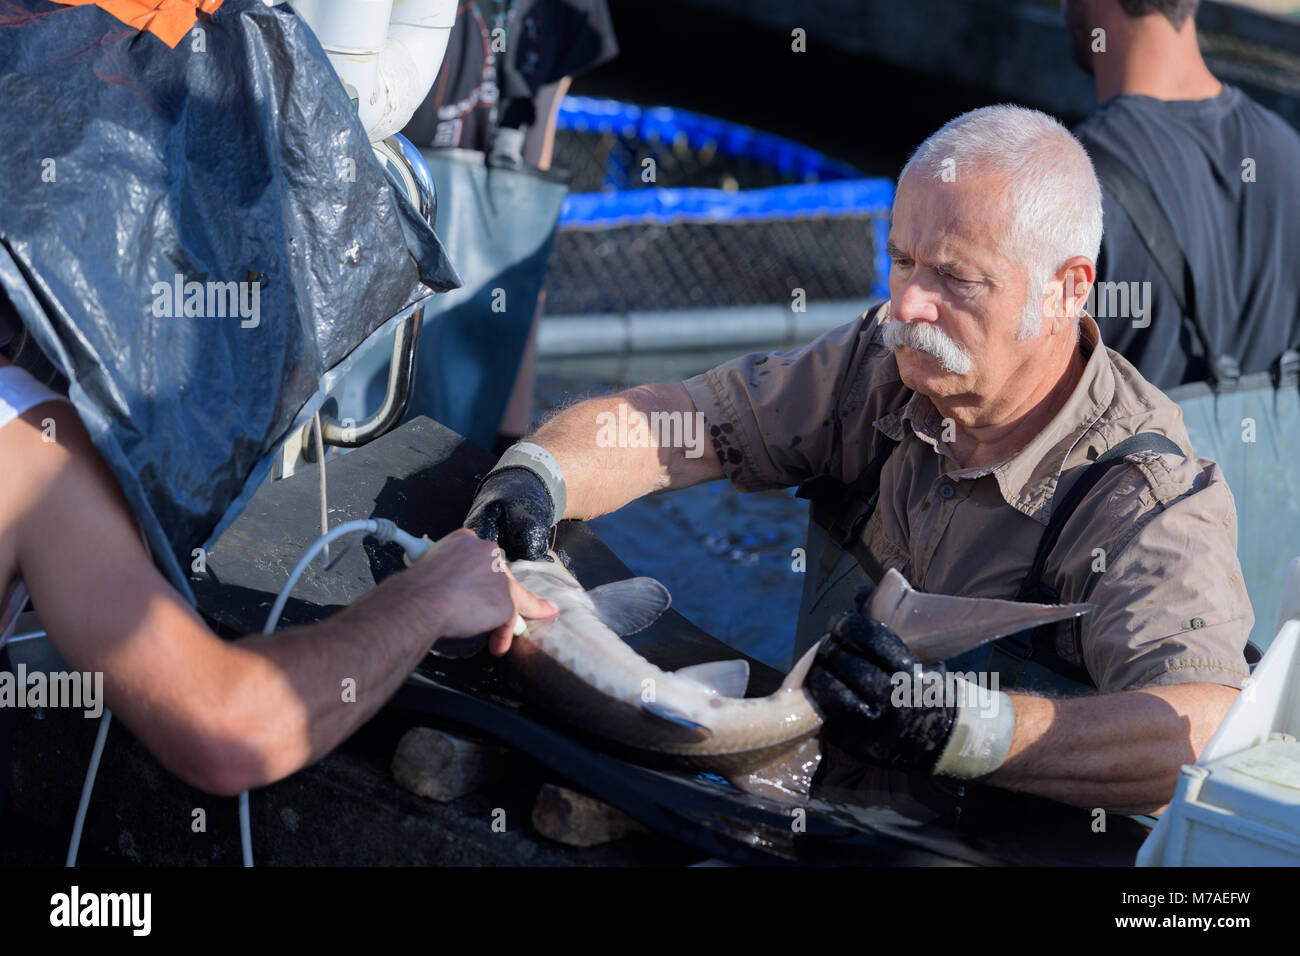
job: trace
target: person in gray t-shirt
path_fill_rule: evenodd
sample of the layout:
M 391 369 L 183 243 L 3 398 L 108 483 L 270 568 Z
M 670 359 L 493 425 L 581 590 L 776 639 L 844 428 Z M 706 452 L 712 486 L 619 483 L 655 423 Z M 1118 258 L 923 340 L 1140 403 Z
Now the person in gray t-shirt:
M 1176 234 L 1192 273 L 1195 300 L 1216 353 L 1236 359 L 1242 375 L 1267 371 L 1286 349 L 1300 349 L 1300 284 L 1293 272 L 1300 250 L 1300 135 L 1280 117 L 1213 76 L 1199 53 L 1194 18 L 1198 0 L 1065 0 L 1063 6 L 1076 60 L 1094 77 L 1099 107 L 1074 130 L 1086 148 L 1108 147 L 1149 187 Z M 1179 306 L 1170 283 L 1143 244 L 1130 217 L 1103 177 L 1104 235 L 1097 268 L 1099 287 L 1094 311 L 1104 342 L 1134 363 L 1145 378 L 1163 389 L 1208 378 L 1204 352 Z M 1107 300 L 1105 283 L 1125 283 L 1131 300 L 1126 311 L 1119 288 Z

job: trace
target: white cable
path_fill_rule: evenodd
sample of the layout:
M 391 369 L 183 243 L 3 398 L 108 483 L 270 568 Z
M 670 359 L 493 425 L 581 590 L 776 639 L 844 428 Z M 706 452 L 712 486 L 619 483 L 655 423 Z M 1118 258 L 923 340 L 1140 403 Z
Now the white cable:
M 274 631 L 289 599 L 289 594 L 317 554 L 336 538 L 363 532 L 386 541 L 396 541 L 413 561 L 434 545 L 426 538 L 418 538 L 405 532 L 387 518 L 369 518 L 344 523 L 317 539 L 295 566 L 266 618 L 266 623 L 260 632 L 267 633 Z M 113 721 L 113 711 L 105 708 L 90 756 L 90 766 L 86 767 L 86 778 L 82 783 L 81 803 L 77 804 L 77 817 L 73 822 L 73 835 L 68 844 L 67 866 L 77 866 L 77 852 L 81 845 L 82 830 L 86 823 L 86 814 L 90 807 L 90 796 L 95 787 L 95 778 L 99 773 L 99 759 L 104 756 L 104 741 L 108 739 L 108 727 Z M 239 841 L 243 851 L 243 866 L 252 866 L 252 824 L 248 815 L 248 790 L 239 794 Z M 43 630 L 15 636 L 11 641 L 30 640 L 46 636 Z
M 262 632 L 267 635 L 274 630 L 292 589 L 301 575 L 325 545 L 345 535 L 360 532 L 366 533 L 385 541 L 397 542 L 414 559 L 428 549 L 430 542 L 416 538 L 401 530 L 389 519 L 362 519 L 346 522 L 336 527 L 316 540 L 295 566 L 272 608 Z
M 292 590 L 300 577 L 318 553 L 331 542 L 348 534 L 365 533 L 387 542 L 396 542 L 403 548 L 410 560 L 415 560 L 432 546 L 428 539 L 418 539 L 400 529 L 390 519 L 358 519 L 344 523 L 324 534 L 305 552 L 291 572 L 268 616 L 262 631 L 264 635 L 274 631 Z M 248 790 L 239 795 L 239 817 L 243 867 L 253 867 Z
M 74 826 L 65 863 L 67 867 L 75 867 L 84 824 L 99 764 L 101 759 L 112 718 L 112 711 L 106 708 L 101 718 L 87 773 L 84 780 L 78 808 L 74 822 Z
M 313 435 L 316 448 L 319 477 L 319 497 L 322 538 L 319 542 L 324 551 L 323 559 L 327 567 L 329 563 L 329 541 L 334 539 L 329 536 L 325 455 L 320 415 L 317 411 L 313 416 Z M 251 837 L 250 800 L 248 791 L 242 791 L 238 798 L 238 811 L 241 839 L 242 865 L 247 868 L 253 868 Z M 263 630 L 264 635 L 273 631 L 284 604 L 279 600 Z M 298 569 L 297 568 L 279 597 L 284 600 L 296 581 Z
M 326 474 L 324 445 L 319 410 L 313 416 L 313 433 L 318 465 L 320 517 L 321 521 L 321 535 L 328 534 L 327 478 Z M 328 544 L 324 550 L 324 562 L 328 566 L 330 558 Z
M 46 631 L 41 630 L 12 635 L 7 641 L 5 646 L 11 645 L 30 640 L 46 637 Z
M 360 532 L 376 533 L 379 529 L 375 520 L 358 520 L 345 523 L 321 536 L 302 556 L 291 572 L 286 583 L 277 597 L 262 630 L 264 635 L 274 631 L 292 590 L 303 572 L 319 552 L 328 546 L 329 542 L 349 534 Z M 251 842 L 251 824 L 248 791 L 242 791 L 238 799 L 238 808 L 243 866 L 250 868 L 254 866 Z
M 249 791 L 242 791 L 238 799 L 238 811 L 241 839 L 242 865 L 247 868 L 253 868 L 249 795 Z
M 102 714 L 86 775 L 83 779 L 83 786 L 65 861 L 66 866 L 71 867 L 75 865 L 90 799 L 112 716 L 111 710 L 106 708 Z M 13 634 L 0 641 L 0 648 L 30 640 L 46 637 L 44 629 L 20 634 Z M 26 607 L 28 600 L 25 596 L 16 610 L 20 613 Z
M 400 529 L 389 519 L 364 519 L 344 523 L 317 539 L 295 566 L 272 608 L 262 632 L 267 635 L 274 630 L 293 587 L 315 556 L 333 540 L 351 533 L 366 533 L 386 542 L 397 542 L 412 562 L 431 547 L 429 539 L 418 539 Z M 112 711 L 106 708 L 101 718 L 90 761 L 84 781 L 65 864 L 68 868 L 75 866 L 85 819 L 112 717 Z M 248 790 L 239 795 L 239 815 L 243 866 L 253 867 Z M 22 641 L 44 636 L 44 631 L 17 636 Z

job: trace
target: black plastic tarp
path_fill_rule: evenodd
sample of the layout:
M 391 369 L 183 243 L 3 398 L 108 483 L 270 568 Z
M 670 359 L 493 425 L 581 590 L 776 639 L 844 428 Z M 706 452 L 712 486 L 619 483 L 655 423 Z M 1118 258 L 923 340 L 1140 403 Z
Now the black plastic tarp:
M 226 0 L 173 47 L 93 6 L 64 6 L 42 0 L 0 0 L 0 285 L 44 354 L 70 381 L 70 397 L 132 506 L 160 566 L 187 596 L 190 554 L 214 539 L 269 470 L 275 448 L 347 369 L 364 339 L 410 305 L 460 283 L 439 242 L 408 201 L 389 186 L 348 97 L 313 34 L 291 9 L 254 0 Z

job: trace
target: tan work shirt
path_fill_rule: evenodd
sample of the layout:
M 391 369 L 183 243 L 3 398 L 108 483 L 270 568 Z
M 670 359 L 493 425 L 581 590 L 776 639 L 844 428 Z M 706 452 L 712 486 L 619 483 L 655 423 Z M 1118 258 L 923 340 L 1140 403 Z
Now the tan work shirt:
M 882 343 L 880 321 L 888 315 L 888 302 L 797 350 L 739 357 L 683 383 L 706 421 L 725 474 L 742 492 L 792 486 L 823 472 L 851 483 L 877 452 L 881 433 L 900 442 L 882 472 L 879 502 L 861 537 L 883 568 L 896 568 L 923 592 L 1012 599 L 1032 564 L 1059 482 L 1066 486 L 1109 447 L 1138 432 L 1158 431 L 1191 454 L 1179 407 L 1120 355 L 1101 345 L 1097 324 L 1086 312 L 1080 319 L 1080 346 L 1086 357 L 1085 371 L 1066 404 L 1041 433 L 1011 458 L 985 467 L 961 468 L 948 452 L 941 416 L 929 399 L 918 393 L 892 413 L 905 391 L 893 352 Z M 1240 687 L 1249 674 L 1243 650 L 1254 619 L 1236 555 L 1236 506 L 1219 467 L 1213 461 L 1141 452 L 1108 471 L 1067 522 L 1042 577 L 1067 602 L 1093 602 L 1098 608 L 1082 619 L 1079 647 L 1058 649 L 1086 667 L 1101 692 L 1200 681 Z

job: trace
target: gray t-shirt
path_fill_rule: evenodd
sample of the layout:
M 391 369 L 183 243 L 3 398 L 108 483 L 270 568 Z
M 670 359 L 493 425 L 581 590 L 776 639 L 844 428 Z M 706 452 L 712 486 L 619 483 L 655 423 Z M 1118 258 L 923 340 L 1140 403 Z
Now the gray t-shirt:
M 1300 348 L 1300 283 L 1294 273 L 1300 252 L 1300 135 L 1280 117 L 1225 83 L 1220 95 L 1206 100 L 1166 101 L 1138 95 L 1120 95 L 1106 102 L 1074 130 L 1082 143 L 1101 142 L 1123 158 L 1149 184 L 1178 237 L 1193 272 L 1196 299 L 1217 350 L 1238 360 L 1243 375 L 1265 371 L 1286 348 Z M 1133 315 L 1107 316 L 1099 298 L 1095 314 L 1104 342 L 1134 363 L 1146 379 L 1164 389 L 1206 377 L 1202 350 L 1180 310 L 1167 280 L 1142 244 L 1126 213 L 1103 183 L 1104 233 L 1098 268 L 1099 281 L 1150 283 L 1150 327 L 1135 329 Z

